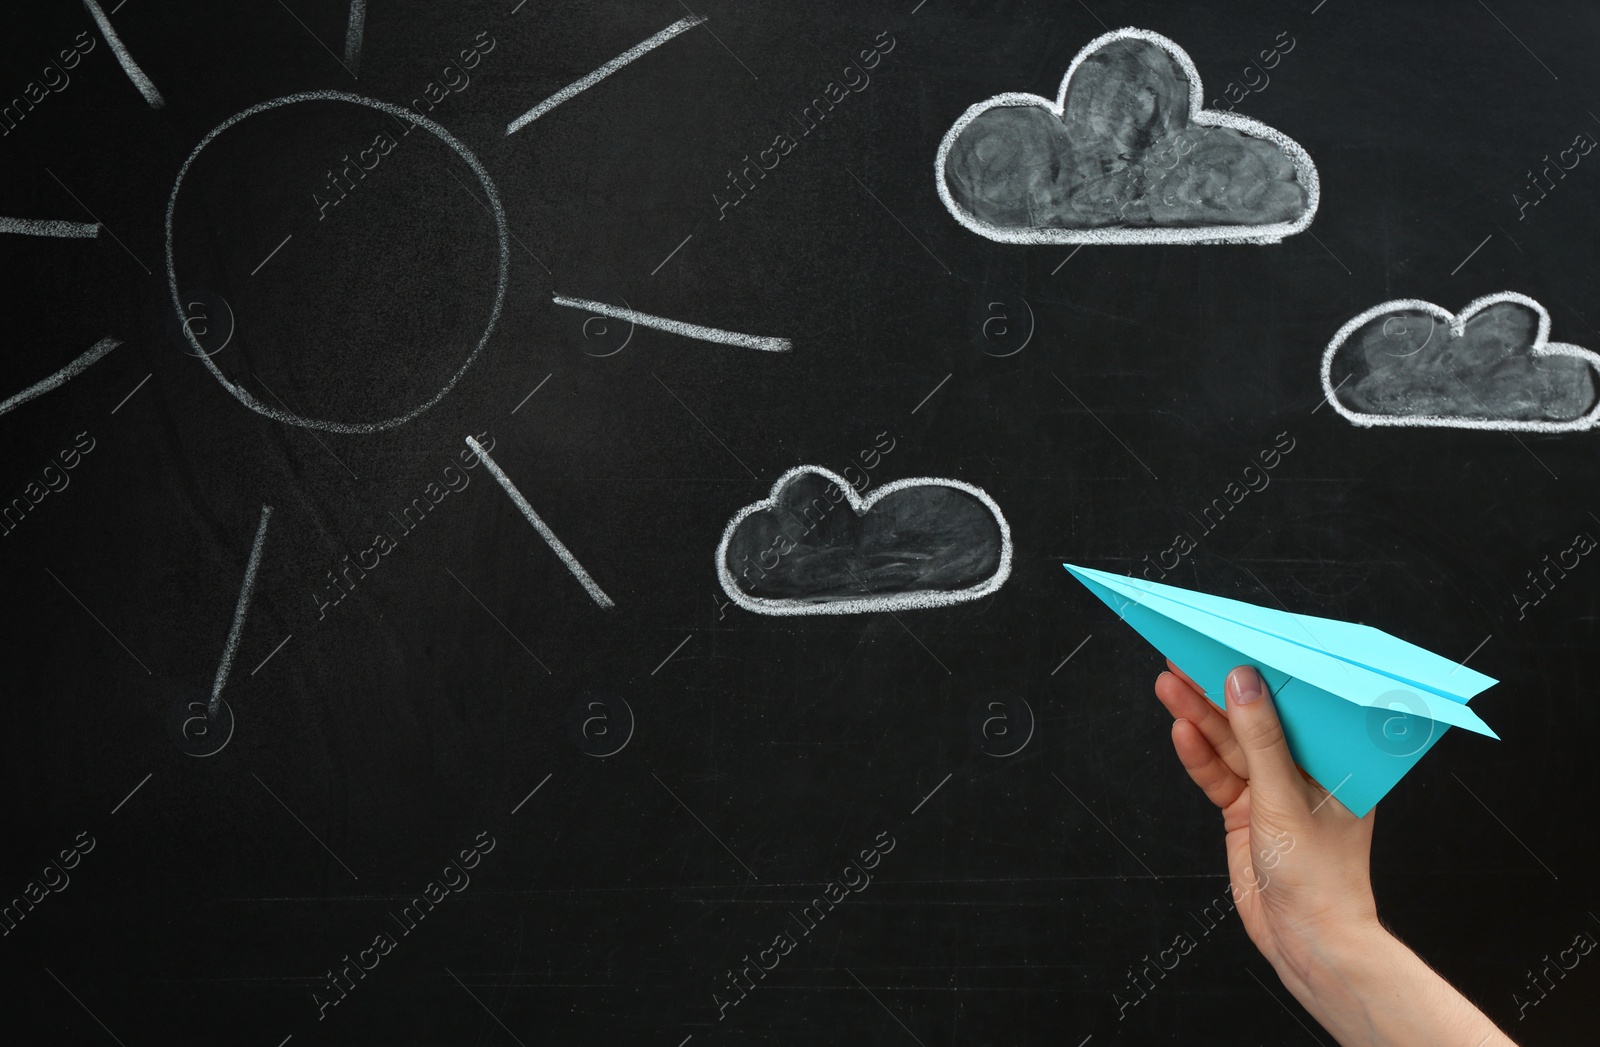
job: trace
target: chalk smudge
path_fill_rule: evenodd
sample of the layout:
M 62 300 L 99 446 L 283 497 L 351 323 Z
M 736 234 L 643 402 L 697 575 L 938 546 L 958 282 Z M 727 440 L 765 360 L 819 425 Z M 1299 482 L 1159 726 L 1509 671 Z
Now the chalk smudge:
M 1424 300 L 1396 300 L 1373 307 L 1343 325 L 1323 354 L 1322 379 L 1326 397 L 1343 417 L 1361 426 L 1397 425 L 1555 432 L 1585 430 L 1600 425 L 1600 356 L 1578 346 L 1549 342 L 1550 316 L 1539 302 L 1515 292 L 1503 292 L 1474 300 L 1458 316 Z
M 999 589 L 1010 575 L 1012 552 L 1010 530 L 997 504 L 981 489 L 955 480 L 921 477 L 892 482 L 863 499 L 842 476 L 823 468 L 803 465 L 779 476 L 768 498 L 744 507 L 728 524 L 716 554 L 718 579 L 727 595 L 743 609 L 770 615 L 835 614 L 929 608 L 978 599 Z
M 1174 42 L 1153 32 L 1124 28 L 1095 39 L 1072 60 L 1055 101 L 1027 93 L 1005 93 L 968 108 L 942 140 L 936 160 L 936 186 L 948 210 L 963 226 L 988 238 L 1008 243 L 1275 243 L 1310 226 L 1320 195 L 1316 168 L 1303 147 L 1258 120 L 1201 108 L 1202 84 L 1191 58 Z

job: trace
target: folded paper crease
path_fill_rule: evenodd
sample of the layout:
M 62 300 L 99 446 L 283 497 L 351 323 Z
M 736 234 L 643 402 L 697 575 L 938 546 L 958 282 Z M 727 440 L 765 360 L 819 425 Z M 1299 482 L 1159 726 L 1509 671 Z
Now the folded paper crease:
M 1452 725 L 1494 738 L 1499 737 L 1466 703 L 1497 680 L 1368 626 L 1263 607 L 1130 577 L 1064 564 L 1067 570 L 1194 680 L 1214 704 L 1224 708 L 1223 687 L 1227 673 L 1242 663 L 1257 667 L 1272 692 L 1292 752 L 1299 764 L 1359 816 L 1372 808 Z

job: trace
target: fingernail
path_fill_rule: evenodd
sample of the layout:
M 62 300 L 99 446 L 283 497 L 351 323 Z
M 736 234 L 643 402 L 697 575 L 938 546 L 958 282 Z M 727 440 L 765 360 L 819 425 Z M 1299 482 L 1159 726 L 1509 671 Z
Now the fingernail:
M 1259 673 L 1251 666 L 1241 666 L 1236 668 L 1227 676 L 1226 690 L 1231 703 L 1240 705 L 1252 703 L 1262 696 L 1263 686 Z

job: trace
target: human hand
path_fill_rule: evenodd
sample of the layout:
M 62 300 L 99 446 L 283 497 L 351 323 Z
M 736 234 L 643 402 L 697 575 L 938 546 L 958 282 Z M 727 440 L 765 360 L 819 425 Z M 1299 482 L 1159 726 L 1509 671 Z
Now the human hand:
M 1302 1005 L 1345 1047 L 1408 1047 L 1421 1043 L 1448 1043 L 1474 1047 L 1516 1047 L 1483 1013 L 1380 925 L 1368 873 L 1374 813 L 1358 819 L 1328 791 L 1295 766 L 1271 697 L 1256 669 L 1244 665 L 1233 670 L 1225 683 L 1226 710 L 1218 710 L 1186 675 L 1170 662 L 1155 684 L 1155 693 L 1174 717 L 1172 744 L 1191 778 L 1222 812 L 1234 904 L 1248 935 Z
M 1226 679 L 1226 711 L 1219 710 L 1183 672 L 1169 661 L 1169 671 L 1158 676 L 1154 692 L 1175 719 L 1171 738 L 1178 756 L 1191 778 L 1223 814 L 1229 870 L 1236 908 L 1249 937 L 1296 995 L 1308 985 L 1313 968 L 1387 936 L 1377 919 L 1369 869 L 1374 813 L 1359 819 L 1295 765 L 1270 695 L 1257 670 L 1246 665 L 1233 670 Z

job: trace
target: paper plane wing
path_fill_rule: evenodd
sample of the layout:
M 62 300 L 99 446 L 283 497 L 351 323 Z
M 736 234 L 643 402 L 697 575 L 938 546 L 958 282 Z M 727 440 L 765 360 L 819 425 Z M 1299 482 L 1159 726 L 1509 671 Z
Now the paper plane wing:
M 1256 666 L 1271 689 L 1296 761 L 1352 810 L 1364 815 L 1421 757 L 1451 725 L 1498 738 L 1465 701 L 1497 681 L 1370 627 L 1271 609 L 1134 578 L 1064 564 L 1069 571 L 1196 682 L 1215 705 L 1224 706 L 1223 685 L 1227 673 L 1240 663 Z

